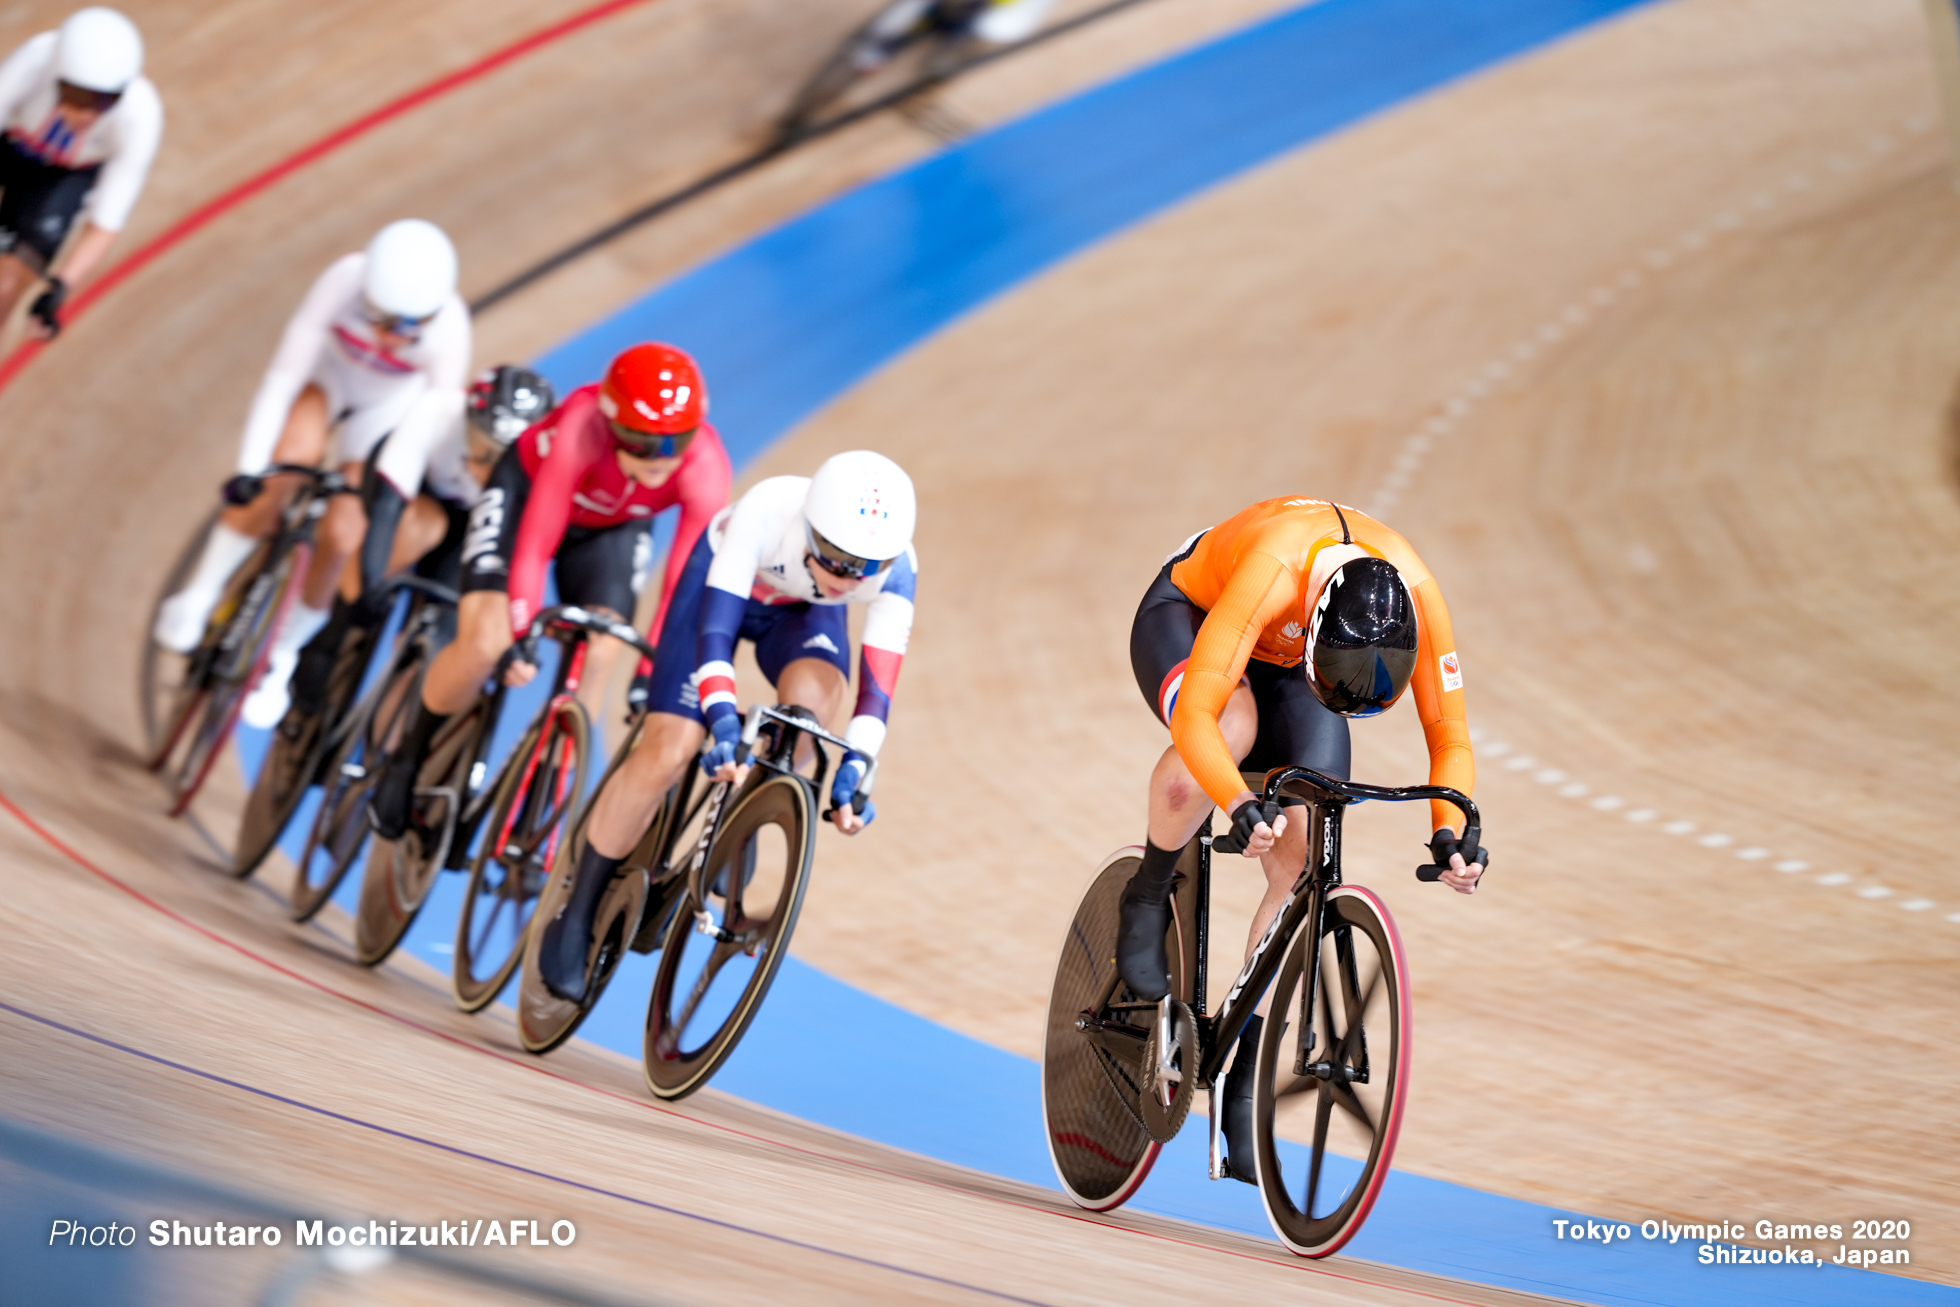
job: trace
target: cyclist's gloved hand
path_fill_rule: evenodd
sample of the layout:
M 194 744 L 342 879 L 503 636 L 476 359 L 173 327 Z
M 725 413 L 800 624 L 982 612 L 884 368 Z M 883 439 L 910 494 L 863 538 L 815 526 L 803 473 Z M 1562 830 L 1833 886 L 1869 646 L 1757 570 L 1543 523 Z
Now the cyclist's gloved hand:
M 710 734 L 710 743 L 701 756 L 701 769 L 711 778 L 722 766 L 735 763 L 740 745 L 741 725 L 740 714 L 730 705 L 718 704 L 708 711 L 707 724 Z
M 1228 853 L 1243 853 L 1253 840 L 1257 826 L 1263 824 L 1277 833 L 1277 821 L 1281 811 L 1279 803 L 1263 804 L 1256 798 L 1243 803 L 1233 812 L 1230 831 L 1223 837 L 1214 841 L 1213 847 Z
M 1473 893 L 1483 872 L 1488 870 L 1490 860 L 1489 849 L 1477 841 L 1478 832 L 1469 829 L 1463 839 L 1459 839 L 1451 828 L 1445 827 L 1434 832 L 1429 846 L 1432 862 L 1417 869 L 1418 880 L 1439 881 L 1462 893 Z M 1453 859 L 1463 857 L 1463 868 L 1459 871 L 1453 864 Z
M 869 760 L 854 750 L 847 753 L 833 778 L 830 794 L 832 806 L 837 809 L 855 812 L 861 823 L 867 825 L 875 818 L 875 805 L 867 795 L 860 800 L 858 794 L 859 787 L 869 767 Z
M 46 289 L 30 305 L 29 313 L 40 324 L 49 340 L 56 338 L 61 330 L 60 311 L 64 305 L 68 290 L 64 281 L 58 277 L 50 277 Z
M 653 679 L 653 663 L 642 655 L 639 661 L 636 672 L 629 686 L 626 697 L 629 720 L 634 716 L 646 711 L 651 694 Z
M 241 507 L 249 504 L 257 498 L 263 488 L 264 478 L 256 474 L 241 473 L 228 478 L 221 488 L 221 496 L 226 503 L 233 506 Z

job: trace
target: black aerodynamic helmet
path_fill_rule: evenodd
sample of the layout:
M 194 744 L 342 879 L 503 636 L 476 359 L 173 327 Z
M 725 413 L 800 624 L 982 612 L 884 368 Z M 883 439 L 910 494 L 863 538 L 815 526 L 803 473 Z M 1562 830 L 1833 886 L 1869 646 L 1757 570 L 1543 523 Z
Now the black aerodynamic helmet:
M 468 390 L 466 409 L 470 423 L 501 446 L 508 446 L 531 425 L 551 411 L 555 404 L 555 392 L 550 382 L 536 372 L 520 366 L 502 365 L 480 374 Z
M 1319 700 L 1332 711 L 1348 717 L 1367 717 L 1385 711 L 1400 697 L 1410 680 L 1418 657 L 1418 626 L 1412 595 L 1396 568 L 1385 560 L 1370 556 L 1348 560 L 1331 574 L 1309 615 L 1304 670 Z

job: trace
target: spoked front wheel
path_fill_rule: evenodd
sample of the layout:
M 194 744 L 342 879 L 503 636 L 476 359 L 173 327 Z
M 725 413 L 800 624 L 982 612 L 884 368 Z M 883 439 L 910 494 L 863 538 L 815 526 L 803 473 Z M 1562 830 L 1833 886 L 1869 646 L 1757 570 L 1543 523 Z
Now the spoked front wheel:
M 1362 1225 L 1388 1175 L 1410 1074 L 1411 1033 L 1406 963 L 1394 924 L 1378 898 L 1365 888 L 1344 885 L 1329 892 L 1317 942 L 1311 928 L 1298 931 L 1277 976 L 1257 1055 L 1254 1123 L 1258 1140 L 1258 1182 L 1264 1206 L 1279 1240 L 1300 1256 L 1324 1257 L 1340 1249 Z M 1318 975 L 1309 968 L 1318 943 Z
M 264 673 L 274 638 L 310 561 L 311 548 L 301 543 L 261 570 L 245 569 L 217 608 L 204 644 L 185 661 L 180 682 L 169 693 L 170 704 L 149 766 L 164 776 L 172 791 L 171 816 L 180 815 L 190 806 L 232 734 L 245 698 Z
M 746 791 L 722 819 L 697 882 L 702 897 L 686 892 L 666 932 L 649 1005 L 644 1046 L 644 1067 L 649 1088 L 659 1099 L 676 1100 L 694 1092 L 712 1077 L 741 1040 L 782 964 L 808 883 L 814 852 L 815 801 L 809 781 L 777 772 Z
M 582 792 L 590 749 L 590 726 L 583 706 L 569 698 L 551 706 L 518 743 L 499 777 L 494 804 L 472 865 L 459 920 L 454 955 L 453 985 L 457 1003 L 464 1011 L 476 1012 L 496 999 L 521 961 L 536 905 L 545 888 L 558 846 Z
M 368 801 L 385 759 L 375 742 L 372 716 L 350 723 L 346 734 L 323 765 L 320 803 L 297 864 L 289 901 L 289 914 L 295 922 L 307 922 L 325 906 L 365 850 L 371 831 L 367 818 Z

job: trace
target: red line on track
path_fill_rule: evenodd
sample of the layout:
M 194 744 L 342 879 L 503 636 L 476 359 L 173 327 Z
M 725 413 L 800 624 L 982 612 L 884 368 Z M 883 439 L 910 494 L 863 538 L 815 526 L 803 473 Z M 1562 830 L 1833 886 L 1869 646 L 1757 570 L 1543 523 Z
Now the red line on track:
M 1471 1300 L 1352 1276 L 1296 1259 L 1281 1260 L 1121 1224 L 1086 1213 L 1062 1210 L 913 1175 L 694 1116 L 660 1102 L 638 1099 L 562 1074 L 537 1061 L 516 1057 L 427 1025 L 305 975 L 203 925 L 156 900 L 88 858 L 24 811 L 4 791 L 0 791 L 0 807 L 62 856 L 109 885 L 188 930 L 300 984 L 425 1035 L 587 1092 L 747 1141 L 876 1176 L 1064 1220 L 1087 1224 L 1168 1244 L 1289 1269 L 1463 1307 L 1481 1307 Z
M 471 64 L 417 88 L 348 123 L 202 205 L 120 261 L 79 293 L 62 316 L 64 325 L 71 323 L 117 286 L 221 216 L 289 176 L 393 120 L 533 52 L 647 0 L 605 0 L 504 47 Z M 0 365 L 0 393 L 43 350 L 47 342 L 30 340 L 20 344 Z

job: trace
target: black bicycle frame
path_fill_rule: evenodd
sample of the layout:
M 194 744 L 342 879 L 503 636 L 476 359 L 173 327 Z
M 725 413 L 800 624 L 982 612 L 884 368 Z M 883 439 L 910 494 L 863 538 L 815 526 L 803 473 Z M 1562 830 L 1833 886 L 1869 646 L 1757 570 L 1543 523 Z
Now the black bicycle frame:
M 1210 1091 L 1258 1002 L 1275 977 L 1283 959 L 1274 942 L 1292 939 L 1305 921 L 1321 922 L 1328 894 L 1342 883 L 1340 858 L 1343 815 L 1348 804 L 1360 800 L 1396 802 L 1440 799 L 1454 804 L 1465 813 L 1467 832 L 1481 828 L 1476 804 L 1455 789 L 1438 786 L 1388 788 L 1342 781 L 1304 767 L 1288 767 L 1269 772 L 1261 801 L 1271 804 L 1285 795 L 1301 800 L 1311 816 L 1307 859 L 1288 896 L 1257 944 L 1214 1018 L 1206 1015 L 1211 837 L 1209 818 L 1198 836 L 1194 892 L 1196 939 L 1192 993 L 1201 1051 L 1197 1083 Z M 1319 977 L 1321 930 L 1314 930 L 1305 967 L 1304 1018 L 1308 1024 L 1300 1046 L 1304 1050 L 1314 1047 L 1311 1021 Z M 1352 952 L 1345 952 L 1342 965 L 1353 967 Z

